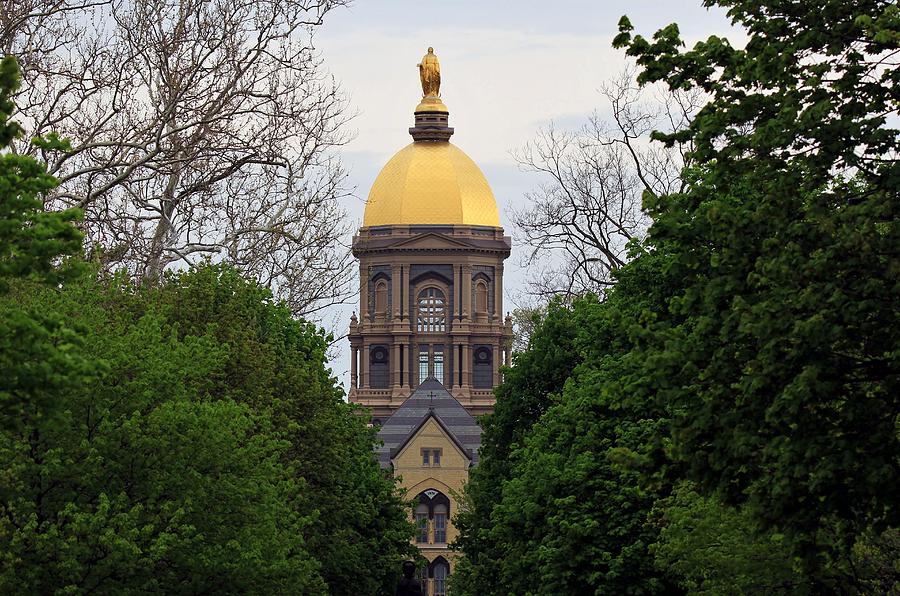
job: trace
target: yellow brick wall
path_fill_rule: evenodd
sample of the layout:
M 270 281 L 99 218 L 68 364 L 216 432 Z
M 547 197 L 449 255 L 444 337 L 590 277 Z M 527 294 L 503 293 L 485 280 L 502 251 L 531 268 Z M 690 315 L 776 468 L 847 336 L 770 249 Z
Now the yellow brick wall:
M 432 418 L 427 421 L 394 459 L 394 474 L 402 479 L 400 484 L 406 491 L 406 497 L 411 500 L 426 489 L 435 489 L 446 495 L 450 501 L 450 511 L 447 530 L 447 544 L 453 542 L 459 534 L 451 520 L 458 512 L 457 494 L 462 492 L 463 487 L 468 478 L 469 459 L 446 434 L 437 422 Z M 438 556 L 442 556 L 450 562 L 452 571 L 456 554 L 444 546 L 419 544 L 420 551 L 431 562 Z M 441 466 L 423 467 L 421 449 L 442 449 Z M 433 540 L 433 527 L 429 532 L 429 541 Z

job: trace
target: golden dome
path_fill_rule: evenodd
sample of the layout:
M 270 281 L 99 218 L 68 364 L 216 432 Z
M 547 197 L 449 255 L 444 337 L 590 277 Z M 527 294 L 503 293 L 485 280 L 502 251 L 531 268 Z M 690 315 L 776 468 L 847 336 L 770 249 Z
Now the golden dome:
M 442 224 L 500 227 L 498 210 L 494 196 L 481 170 L 463 151 L 446 141 L 439 142 L 414 142 L 402 149 L 391 158 L 378 175 L 370 191 L 362 226 Z

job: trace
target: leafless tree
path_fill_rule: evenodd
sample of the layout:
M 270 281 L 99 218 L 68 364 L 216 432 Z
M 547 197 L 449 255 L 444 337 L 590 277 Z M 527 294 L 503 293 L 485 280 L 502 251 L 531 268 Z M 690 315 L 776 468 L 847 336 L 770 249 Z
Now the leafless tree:
M 135 277 L 153 283 L 165 270 L 205 260 L 227 261 L 269 286 L 299 314 L 309 315 L 350 295 L 350 252 L 339 241 L 350 230 L 339 200 L 346 195 L 345 174 L 332 149 L 345 142 L 346 103 L 337 85 L 325 72 L 311 39 L 327 13 L 347 0 L 0 0 L 0 39 L 6 51 L 18 57 L 24 73 L 17 117 L 32 135 L 56 134 L 69 140 L 71 149 L 41 154 L 62 184 L 48 200 L 49 208 L 82 207 L 90 254 L 108 269 L 126 267 Z M 35 151 L 31 145 L 21 144 L 17 151 Z
M 609 118 L 595 112 L 584 127 L 576 131 L 559 130 L 552 124 L 540 131 L 536 138 L 515 155 L 522 169 L 543 175 L 544 182 L 534 191 L 527 194 L 525 207 L 511 212 L 517 242 L 526 248 L 523 265 L 530 271 L 527 294 L 544 298 L 553 295 L 573 296 L 586 291 L 601 293 L 614 282 L 611 274 L 627 262 L 629 246 L 639 250 L 639 242 L 645 235 L 649 222 L 641 207 L 644 193 L 657 196 L 683 190 L 681 174 L 689 147 L 679 145 L 669 149 L 648 139 L 653 130 L 671 131 L 683 128 L 704 102 L 700 94 L 642 89 L 636 84 L 633 68 L 627 70 L 600 89 L 610 108 Z
M 528 347 L 532 335 L 538 322 L 546 316 L 547 309 L 546 302 L 541 302 L 531 299 L 528 306 L 517 306 L 511 313 L 513 325 L 513 330 L 512 351 L 516 353 L 524 352 Z

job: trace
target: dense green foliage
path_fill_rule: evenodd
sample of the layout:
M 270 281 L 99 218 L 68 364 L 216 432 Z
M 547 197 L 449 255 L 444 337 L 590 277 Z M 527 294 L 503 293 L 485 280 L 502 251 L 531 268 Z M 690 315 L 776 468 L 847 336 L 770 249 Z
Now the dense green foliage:
M 508 553 L 507 545 L 491 534 L 491 512 L 504 483 L 511 475 L 511 452 L 556 399 L 578 359 L 574 344 L 574 337 L 577 331 L 576 322 L 570 311 L 559 303 L 551 303 L 545 315 L 537 320 L 529 341 L 530 350 L 515 355 L 516 365 L 505 372 L 503 384 L 496 389 L 498 399 L 493 415 L 484 418 L 481 451 L 481 463 L 471 471 L 463 509 L 454 521 L 461 534 L 456 546 L 466 552 L 466 558 L 460 562 L 452 576 L 456 589 L 465 593 L 490 592 L 491 587 L 502 588 L 496 582 L 495 562 L 500 561 Z
M 393 479 L 382 473 L 373 455 L 374 432 L 343 398 L 325 365 L 327 338 L 312 325 L 297 319 L 266 290 L 226 266 L 207 266 L 167 277 L 163 284 L 137 287 L 121 278 L 100 278 L 84 264 L 62 258 L 79 253 L 81 236 L 71 223 L 78 213 L 44 213 L 41 196 L 56 183 L 39 164 L 27 157 L 5 154 L 0 157 L 0 401 L 0 593 L 69 594 L 96 593 L 221 593 L 374 594 L 391 592 L 400 560 L 411 556 L 412 526 Z M 16 64 L 9 58 L 0 64 L 0 132 L 5 143 L 19 131 L 9 118 Z
M 622 400 L 623 392 L 629 391 L 633 372 L 642 366 L 634 347 L 653 338 L 646 328 L 655 326 L 670 290 L 667 259 L 655 254 L 630 263 L 619 273 L 619 281 L 602 303 L 590 296 L 575 302 L 570 309 L 555 306 L 531 337 L 528 350 L 518 356 L 498 392 L 497 412 L 513 410 L 517 395 L 511 380 L 520 387 L 542 386 L 543 393 L 553 396 L 527 425 L 518 425 L 522 417 L 508 417 L 501 426 L 494 416 L 486 418 L 481 463 L 471 478 L 466 493 L 476 506 L 458 518 L 463 534 L 458 543 L 469 560 L 457 569 L 454 586 L 465 594 L 479 593 L 472 585 L 496 594 L 625 593 L 662 593 L 676 590 L 672 580 L 658 569 L 648 548 L 656 538 L 657 530 L 646 522 L 662 487 L 643 480 L 643 473 L 655 471 L 663 457 L 660 438 L 668 422 L 662 411 L 641 400 Z M 486 478 L 483 470 L 496 465 L 486 448 L 505 435 L 517 437 L 505 445 L 510 458 L 503 479 Z M 534 363 L 544 363 L 548 339 L 567 349 L 549 369 Z M 471 546 L 488 551 L 490 559 L 468 557 Z M 491 501 L 484 487 L 494 491 Z M 493 576 L 493 584 L 482 583 Z
M 649 202 L 652 242 L 672 252 L 687 286 L 671 300 L 671 311 L 684 316 L 684 322 L 665 330 L 666 346 L 657 363 L 672 388 L 651 395 L 672 412 L 673 455 L 689 464 L 688 476 L 734 503 L 746 503 L 762 523 L 782 529 L 798 542 L 812 574 L 844 558 L 858 535 L 870 527 L 900 524 L 900 440 L 895 423 L 900 412 L 900 260 L 898 132 L 886 118 L 900 107 L 900 69 L 890 67 L 900 46 L 900 9 L 891 1 L 796 2 L 735 0 L 720 2 L 751 37 L 742 51 L 715 37 L 685 52 L 674 25 L 655 34 L 653 42 L 632 35 L 626 18 L 616 43 L 638 59 L 641 82 L 663 81 L 676 88 L 700 87 L 712 96 L 680 138 L 694 142 L 693 159 L 704 165 L 687 193 Z
M 27 156 L 4 152 L 0 157 L 0 291 L 5 290 L 7 277 L 37 276 L 49 282 L 59 281 L 70 269 L 59 267 L 57 260 L 59 256 L 77 254 L 80 250 L 81 234 L 71 223 L 81 215 L 77 208 L 59 212 L 47 212 L 43 210 L 42 195 L 56 186 L 56 180 L 47 173 L 44 165 Z M 10 119 L 14 106 L 11 97 L 18 87 L 19 76 L 17 64 L 11 56 L 0 59 L 0 148 L 5 148 L 23 132 L 18 124 Z M 57 139 L 34 139 L 37 145 L 46 148 L 59 148 L 65 145 Z
M 760 532 L 748 511 L 723 505 L 716 498 L 700 495 L 689 482 L 682 482 L 670 496 L 657 501 L 651 514 L 651 521 L 661 530 L 657 540 L 650 548 L 658 566 L 677 578 L 682 587 L 692 594 L 780 594 L 802 593 L 805 587 L 795 567 L 794 557 L 782 534 Z
M 81 234 L 71 223 L 80 215 L 75 209 L 60 213 L 48 213 L 43 210 L 41 195 L 56 184 L 55 179 L 47 174 L 44 166 L 27 156 L 4 152 L 0 156 L 0 295 L 6 293 L 10 280 L 25 277 L 37 278 L 47 282 L 58 282 L 74 272 L 71 267 L 60 268 L 57 262 L 60 257 L 80 253 Z M 52 406 L 51 394 L 91 367 L 66 352 L 67 346 L 78 340 L 67 331 L 63 322 L 46 313 L 30 313 L 16 306 L 0 311 L 0 427 L 13 426 L 21 415 L 24 404 L 35 401 L 45 407 Z M 15 138 L 21 135 L 21 128 L 10 118 L 14 108 L 11 96 L 18 87 L 18 68 L 14 58 L 6 57 L 0 63 L 0 148 L 5 148 Z M 35 140 L 49 146 L 52 141 Z
M 631 348 L 643 341 L 639 328 L 628 329 L 636 321 L 652 324 L 653 313 L 660 309 L 658 300 L 666 295 L 664 261 L 649 257 L 635 262 L 620 276 L 618 285 L 601 304 L 591 297 L 575 302 L 572 311 L 577 365 L 563 387 L 561 396 L 511 454 L 513 467 L 510 479 L 502 487 L 502 498 L 491 513 L 491 534 L 515 555 L 505 557 L 497 568 L 504 593 L 539 594 L 584 593 L 620 594 L 670 591 L 672 587 L 656 568 L 647 548 L 656 535 L 647 524 L 647 512 L 656 499 L 657 487 L 641 482 L 641 472 L 660 456 L 654 440 L 666 425 L 665 417 L 642 402 L 622 400 L 630 370 L 637 364 L 631 361 Z
M 457 586 L 463 594 L 493 577 L 492 593 L 797 593 L 822 592 L 879 593 L 899 583 L 894 556 L 900 503 L 900 303 L 898 130 L 894 129 L 900 98 L 894 55 L 900 50 L 900 12 L 894 3 L 873 1 L 790 2 L 777 0 L 722 0 L 733 20 L 750 33 L 744 50 L 715 37 L 686 51 L 673 24 L 649 40 L 633 35 L 625 18 L 615 44 L 637 58 L 642 83 L 661 81 L 676 89 L 703 89 L 711 99 L 685 131 L 658 140 L 684 142 L 693 147 L 684 193 L 644 199 L 653 221 L 643 254 L 620 271 L 617 284 L 601 303 L 589 298 L 575 302 L 570 313 L 551 315 L 575 329 L 571 361 L 541 392 L 554 396 L 537 415 L 486 421 L 481 467 L 502 472 L 496 479 L 477 471 L 467 489 L 471 509 L 461 516 L 461 547 L 476 554 L 460 570 Z M 541 379 L 545 373 L 532 359 L 544 340 L 540 326 L 506 379 Z M 518 388 L 499 389 L 497 412 L 514 411 Z M 506 441 L 509 462 L 493 462 L 492 441 Z
M 137 288 L 119 279 L 96 281 L 90 276 L 55 290 L 17 283 L 2 304 L 4 310 L 15 304 L 52 313 L 80 334 L 79 357 L 98 364 L 89 379 L 60 387 L 58 415 L 46 418 L 35 408 L 27 408 L 17 430 L 4 433 L 0 459 L 2 473 L 0 538 L 3 557 L 0 592 L 22 585 L 36 592 L 183 592 L 318 593 L 341 594 L 386 592 L 395 580 L 398 561 L 408 555 L 411 526 L 392 480 L 383 475 L 372 455 L 373 433 L 343 400 L 324 366 L 326 338 L 311 325 L 292 318 L 287 308 L 273 302 L 270 293 L 229 268 L 212 266 L 172 276 L 163 286 Z

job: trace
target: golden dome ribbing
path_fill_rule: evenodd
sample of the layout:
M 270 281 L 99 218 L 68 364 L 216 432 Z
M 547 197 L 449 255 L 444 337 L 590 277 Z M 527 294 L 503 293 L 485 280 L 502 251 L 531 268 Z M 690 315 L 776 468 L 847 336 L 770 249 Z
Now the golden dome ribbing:
M 382 169 L 370 190 L 363 221 L 363 227 L 394 225 L 464 225 L 500 227 L 498 211 L 492 191 L 478 166 L 461 150 L 449 143 L 453 130 L 448 124 L 449 111 L 440 98 L 441 73 L 438 58 L 431 47 L 418 65 L 423 96 L 414 113 L 416 125 L 408 130 L 415 141 L 396 153 Z
M 449 224 L 500 227 L 497 205 L 490 187 L 478 166 L 461 150 L 447 141 L 421 141 L 412 143 L 393 156 L 380 172 L 370 191 L 363 221 L 363 226 Z

